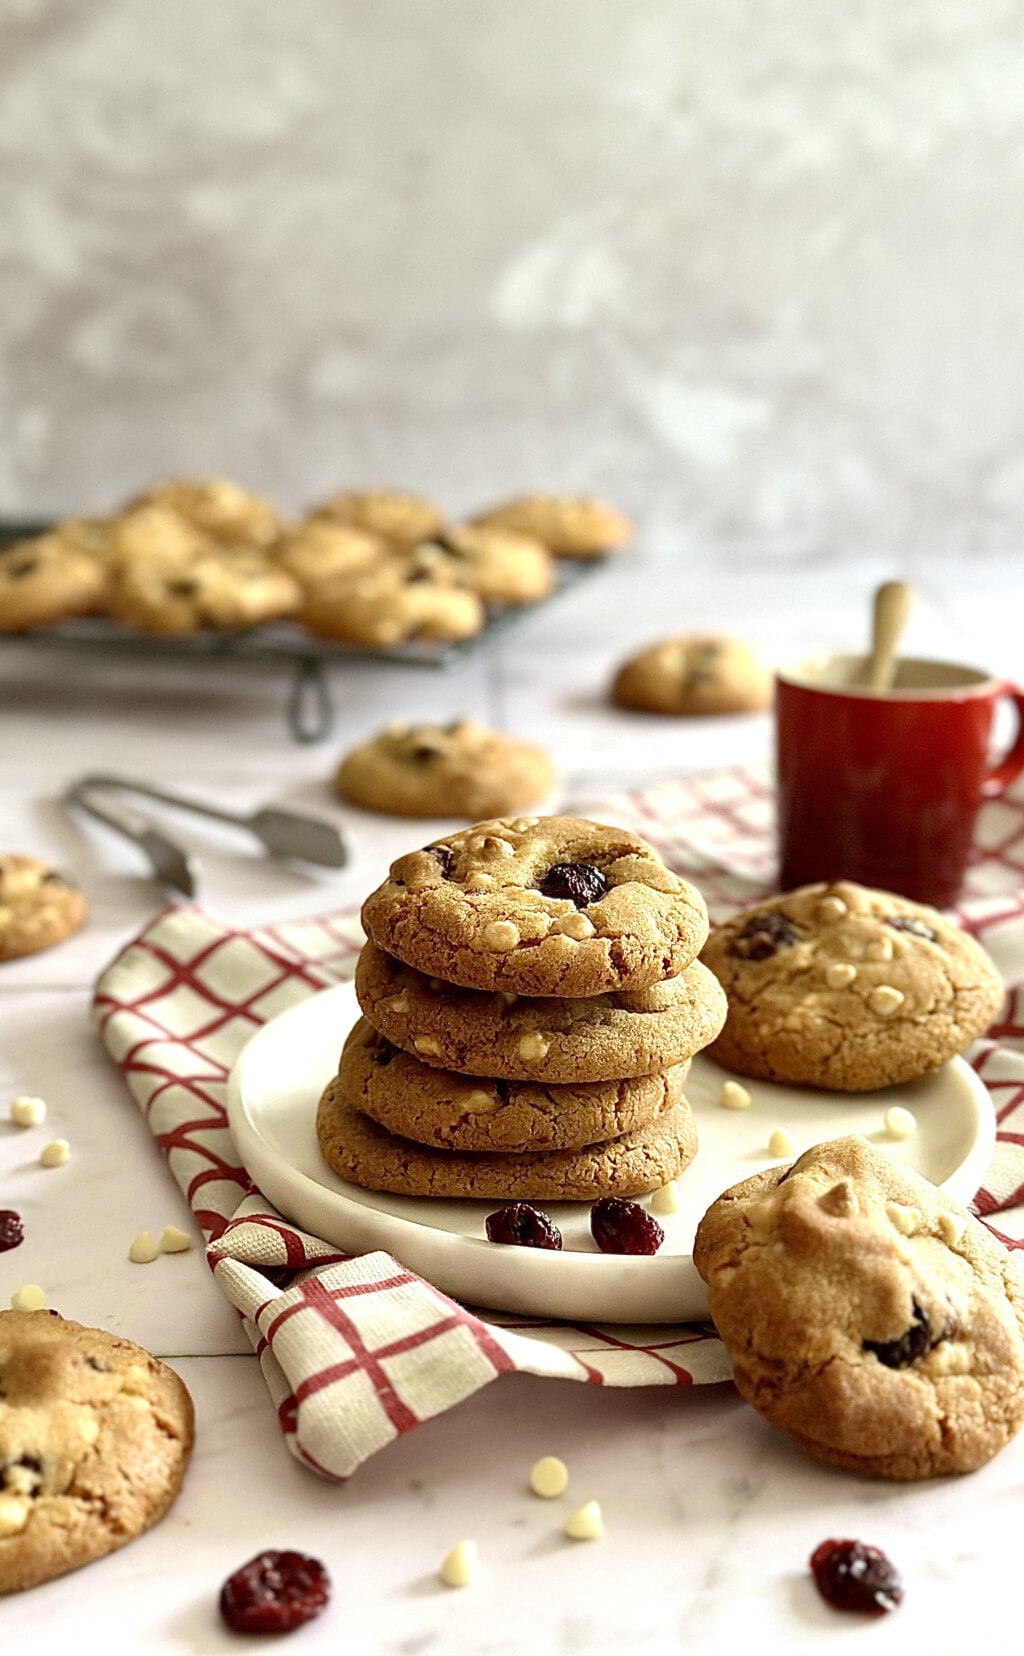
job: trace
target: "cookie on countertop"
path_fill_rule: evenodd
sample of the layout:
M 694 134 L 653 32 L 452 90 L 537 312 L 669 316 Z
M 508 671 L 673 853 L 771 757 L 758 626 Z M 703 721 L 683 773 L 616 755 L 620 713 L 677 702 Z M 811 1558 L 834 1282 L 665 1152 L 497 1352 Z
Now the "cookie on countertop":
M 1024 1291 L 1011 1256 L 967 1211 L 929 1182 L 860 1138 L 848 1137 L 817 1145 L 786 1170 L 768 1169 L 738 1184 L 713 1203 L 697 1228 L 693 1259 L 707 1286 L 711 1315 L 733 1361 L 735 1383 L 746 1400 L 812 1457 L 851 1471 L 889 1478 L 910 1479 L 974 1470 L 1004 1446 L 1024 1422 Z
M 453 582 L 446 571 L 416 568 L 402 554 L 390 553 L 306 592 L 301 613 L 302 622 L 319 637 L 375 648 L 385 648 L 416 639 L 450 643 L 474 636 L 482 629 L 487 616 L 477 594 Z
M 623 548 L 632 537 L 633 529 L 628 519 L 614 507 L 600 500 L 592 498 L 538 494 L 520 497 L 476 515 L 471 521 L 472 526 L 504 529 L 536 539 L 558 557 L 585 559 Z
M 103 603 L 108 582 L 102 562 L 82 547 L 77 537 L 58 528 L 44 534 L 20 541 L 0 550 L 0 632 L 15 633 L 95 612 Z
M 173 514 L 200 534 L 204 540 L 235 548 L 266 548 L 277 540 L 284 527 L 279 513 L 268 497 L 248 491 L 231 480 L 213 477 L 173 479 L 155 484 L 128 502 L 127 511 L 154 505 Z
M 711 1052 L 720 1063 L 743 1074 L 842 1091 L 872 1090 L 929 1073 L 963 1050 L 992 1024 L 1005 995 L 995 964 L 976 941 L 935 910 L 896 895 L 846 882 L 810 885 L 744 910 L 716 930 L 700 956 L 724 986 L 729 1006 L 726 1024 Z
M 554 590 L 556 579 L 555 562 L 545 546 L 536 539 L 499 528 L 478 526 L 452 529 L 419 544 L 410 554 L 417 567 L 445 569 L 451 577 L 474 590 L 485 604 L 516 606 L 536 602 L 546 597 Z
M 25 1590 L 85 1565 L 132 1541 L 165 1514 L 178 1494 L 193 1442 L 193 1410 L 188 1391 L 175 1372 L 128 1340 L 42 1312 L 0 1311 L 0 1593 Z
M 445 726 L 392 724 L 345 756 L 335 776 L 335 789 L 342 797 L 365 808 L 401 816 L 481 818 L 538 804 L 551 790 L 556 778 L 544 750 L 467 719 Z
M 39 859 L 13 854 L 0 854 L 0 961 L 24 957 L 56 945 L 79 929 L 87 917 L 87 907 L 84 897 L 63 875 Z
M 182 635 L 208 630 L 241 630 L 295 614 L 301 600 L 301 590 L 290 574 L 256 551 L 205 551 L 194 556 L 161 556 L 124 564 L 112 579 L 108 603 L 110 614 L 124 624 L 155 634 Z
M 341 1178 L 365 1188 L 411 1196 L 508 1201 L 515 1200 L 592 1201 L 603 1195 L 635 1195 L 656 1189 L 679 1175 L 696 1154 L 697 1136 L 691 1112 L 685 1101 L 659 1115 L 646 1126 L 607 1142 L 578 1148 L 535 1153 L 475 1153 L 434 1150 L 387 1132 L 361 1113 L 347 1097 L 339 1077 L 334 1077 L 320 1100 L 316 1122 L 319 1147 L 327 1163 Z
M 435 503 L 419 495 L 394 489 L 365 491 L 347 491 L 336 494 L 312 511 L 310 516 L 328 519 L 368 532 L 400 547 L 411 547 L 443 531 L 447 516 Z
M 651 1074 L 686 1060 L 713 1040 L 726 1019 L 726 996 L 712 973 L 695 960 L 678 975 L 643 989 L 580 998 L 515 996 L 504 992 L 461 989 L 422 974 L 367 942 L 356 965 L 355 988 L 364 1014 L 391 1042 L 433 1066 L 473 1076 L 495 1076 L 557 1084 L 594 1082 Z
M 342 1052 L 338 1076 L 344 1094 L 361 1113 L 394 1135 L 441 1150 L 519 1154 L 591 1146 L 642 1128 L 681 1104 L 688 1063 L 677 1064 L 651 1076 L 551 1087 L 539 1082 L 463 1076 L 428 1066 L 388 1041 L 363 1017 L 351 1031 Z
M 622 707 L 670 715 L 693 716 L 726 714 L 763 710 L 772 703 L 772 680 L 769 672 L 746 641 L 723 635 L 694 635 L 669 638 L 639 652 L 620 667 L 613 680 L 612 699 Z
M 361 914 L 365 930 L 377 945 L 422 972 L 468 988 L 505 990 L 519 994 L 579 997 L 645 987 L 682 971 L 696 955 L 707 934 L 707 910 L 698 891 L 668 869 L 649 844 L 628 831 L 568 817 L 524 817 L 487 820 L 404 856 L 392 864 L 389 877 L 366 901 Z

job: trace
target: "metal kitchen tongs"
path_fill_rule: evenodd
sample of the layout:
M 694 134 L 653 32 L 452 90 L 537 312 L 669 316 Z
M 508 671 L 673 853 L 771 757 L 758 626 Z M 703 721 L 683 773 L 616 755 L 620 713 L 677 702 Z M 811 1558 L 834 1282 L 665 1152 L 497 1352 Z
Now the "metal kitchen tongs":
M 156 880 L 191 897 L 197 895 L 198 863 L 173 839 L 155 826 L 148 818 L 122 800 L 96 797 L 129 794 L 144 797 L 245 830 L 276 857 L 300 860 L 333 868 L 343 867 L 348 859 L 348 849 L 339 829 L 323 819 L 269 806 L 250 814 L 238 814 L 130 779 L 95 773 L 80 778 L 65 791 L 65 802 L 80 808 L 137 844 L 148 860 Z

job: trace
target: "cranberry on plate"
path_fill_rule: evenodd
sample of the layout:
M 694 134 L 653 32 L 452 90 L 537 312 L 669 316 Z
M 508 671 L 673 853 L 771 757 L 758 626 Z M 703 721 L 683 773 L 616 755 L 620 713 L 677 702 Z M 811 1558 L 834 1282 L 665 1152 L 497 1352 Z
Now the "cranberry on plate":
M 324 1567 L 318 1560 L 294 1551 L 266 1550 L 248 1561 L 226 1580 L 221 1590 L 219 1604 L 222 1618 L 233 1630 L 245 1633 L 278 1633 L 290 1631 L 318 1616 L 326 1607 L 330 1594 L 330 1579 Z

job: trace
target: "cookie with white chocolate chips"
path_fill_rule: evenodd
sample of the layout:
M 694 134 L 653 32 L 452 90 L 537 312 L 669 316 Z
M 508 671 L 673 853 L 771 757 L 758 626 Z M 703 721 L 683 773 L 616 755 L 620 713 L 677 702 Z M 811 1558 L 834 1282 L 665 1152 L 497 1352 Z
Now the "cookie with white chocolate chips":
M 128 1340 L 42 1312 L 0 1311 L 0 1593 L 21 1591 L 83 1566 L 126 1544 L 162 1517 L 178 1494 L 193 1442 L 193 1405 L 184 1384 L 171 1369 Z
M 976 1469 L 998 1452 L 1024 1423 L 1024 1289 L 1010 1254 L 966 1210 L 923 1178 L 858 1137 L 848 1137 L 817 1145 L 786 1170 L 768 1169 L 729 1189 L 711 1205 L 697 1229 L 693 1260 L 707 1286 L 711 1315 L 732 1359 L 736 1386 L 749 1403 L 811 1457 L 852 1471 L 891 1479 L 915 1479 Z
M 471 720 L 459 720 L 447 725 L 392 724 L 345 755 L 335 777 L 335 789 L 343 798 L 371 810 L 412 817 L 465 817 L 471 819 L 539 804 L 554 785 L 554 770 L 542 749 Z
M 362 913 L 364 928 L 379 947 L 420 971 L 464 987 L 545 996 L 585 996 L 647 987 L 686 968 L 707 936 L 707 910 L 698 891 L 666 867 L 652 847 L 633 833 L 580 819 L 523 817 L 486 821 L 397 859 L 384 883 L 366 900 Z
M 84 897 L 65 876 L 40 859 L 14 854 L 0 854 L 0 961 L 20 958 L 54 946 L 79 929 L 87 917 L 87 907 Z
M 726 1024 L 711 1052 L 726 1067 L 757 1077 L 842 1091 L 865 1091 L 912 1079 L 938 1068 L 986 1030 L 998 1012 L 1005 992 L 993 961 L 975 940 L 934 910 L 898 896 L 846 882 L 806 886 L 741 912 L 716 930 L 700 956 L 724 987 L 729 1006 Z

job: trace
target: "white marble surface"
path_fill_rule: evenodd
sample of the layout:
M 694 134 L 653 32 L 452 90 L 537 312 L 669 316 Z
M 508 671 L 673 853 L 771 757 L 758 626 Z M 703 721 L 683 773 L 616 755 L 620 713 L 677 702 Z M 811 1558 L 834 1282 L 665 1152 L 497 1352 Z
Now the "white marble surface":
M 89 1650 L 114 1634 L 133 1650 L 189 1656 L 241 1647 L 218 1629 L 214 1597 L 224 1574 L 264 1545 L 293 1546 L 321 1554 L 336 1579 L 332 1611 L 301 1635 L 301 1648 L 499 1656 L 699 1649 L 715 1656 L 747 1646 L 788 1656 L 859 1635 L 883 1650 L 1009 1649 L 1014 1636 L 1006 1590 L 1014 1568 L 1024 1480 L 1021 1443 L 972 1478 L 915 1488 L 876 1484 L 825 1470 L 799 1457 L 725 1388 L 607 1394 L 588 1387 L 506 1378 L 451 1414 L 390 1447 L 343 1488 L 328 1487 L 289 1459 L 260 1378 L 196 1251 L 136 1268 L 125 1257 L 135 1231 L 184 1220 L 181 1202 L 130 1099 L 87 1026 L 88 987 L 99 969 L 160 905 L 160 895 L 104 833 L 69 821 L 57 801 L 65 784 L 85 767 L 113 766 L 238 802 L 296 800 L 334 815 L 352 831 L 354 865 L 335 877 L 301 873 L 231 854 L 238 842 L 186 828 L 205 860 L 204 900 L 243 921 L 312 913 L 365 894 L 391 856 L 431 830 L 341 808 L 325 786 L 338 750 L 387 717 L 416 713 L 488 715 L 547 742 L 561 765 L 566 798 L 619 782 L 768 756 L 768 718 L 677 723 L 615 713 L 602 699 L 612 665 L 625 649 L 673 624 L 730 625 L 756 639 L 775 662 L 861 640 L 872 580 L 892 570 L 868 562 L 746 578 L 668 571 L 638 556 L 603 574 L 561 606 L 535 618 L 496 652 L 443 677 L 355 667 L 336 673 L 342 713 L 334 736 L 312 749 L 291 745 L 281 717 L 281 684 L 220 665 L 200 673 L 89 664 L 0 641 L 0 714 L 4 726 L 3 841 L 74 868 L 94 906 L 90 926 L 59 949 L 1 968 L 0 1102 L 22 1090 L 48 1097 L 47 1128 L 24 1132 L 0 1125 L 0 1198 L 27 1215 L 29 1240 L 0 1259 L 0 1304 L 21 1281 L 37 1279 L 64 1313 L 130 1334 L 175 1362 L 196 1396 L 199 1438 L 182 1498 L 164 1524 L 120 1554 L 0 1608 L 0 1641 L 20 1656 L 65 1656 L 70 1637 Z M 1018 673 L 1024 572 L 1010 559 L 988 565 L 986 581 L 950 563 L 929 568 L 909 639 L 917 654 L 949 654 Z M 827 1534 L 854 1534 L 890 1550 L 907 1576 L 907 1603 L 888 1622 L 855 1631 L 819 1606 L 804 1571 L 809 1550 Z M 609 1533 L 595 1545 L 571 1544 L 558 1533 L 570 1500 L 545 1505 L 524 1492 L 525 1470 L 548 1450 L 570 1463 L 573 1500 L 601 1499 Z M 442 1591 L 434 1575 L 444 1551 L 464 1536 L 479 1542 L 484 1574 L 470 1592 Z M 73 1144 L 68 1166 L 44 1171 L 33 1162 L 41 1141 L 60 1133 Z

